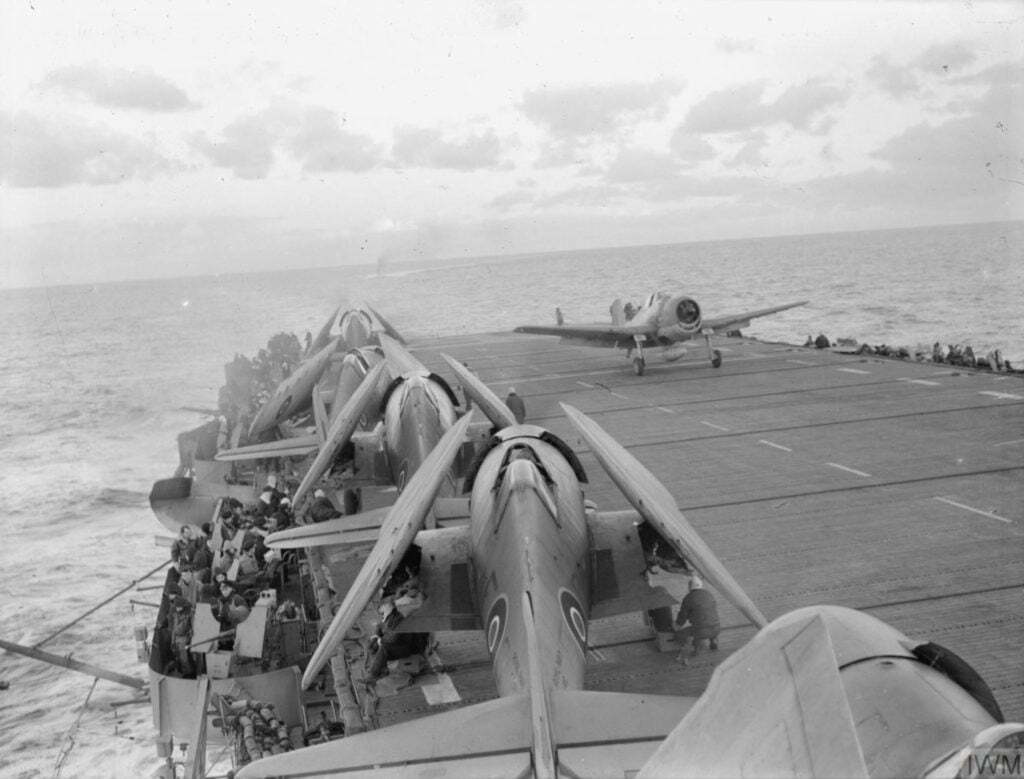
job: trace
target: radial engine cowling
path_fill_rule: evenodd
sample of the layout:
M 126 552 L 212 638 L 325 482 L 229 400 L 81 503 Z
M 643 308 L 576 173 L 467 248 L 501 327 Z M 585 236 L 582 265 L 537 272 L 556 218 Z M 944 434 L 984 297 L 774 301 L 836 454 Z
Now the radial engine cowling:
M 687 339 L 700 332 L 702 320 L 701 309 L 694 299 L 684 296 L 677 296 L 666 301 L 659 316 L 657 338 L 662 344 L 666 344 Z

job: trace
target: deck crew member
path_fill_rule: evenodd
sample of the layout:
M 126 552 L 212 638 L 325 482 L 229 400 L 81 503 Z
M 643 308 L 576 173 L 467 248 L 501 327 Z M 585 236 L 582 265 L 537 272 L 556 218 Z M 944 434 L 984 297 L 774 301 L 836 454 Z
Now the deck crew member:
M 314 522 L 322 522 L 342 516 L 321 488 L 314 491 L 314 499 L 309 509 L 309 517 Z
M 717 637 L 720 631 L 720 623 L 716 603 L 712 594 L 703 588 L 703 581 L 695 574 L 690 580 L 688 593 L 682 601 L 676 618 L 677 632 L 677 639 L 681 648 L 677 659 L 686 664 L 684 652 L 687 643 L 692 637 L 693 647 L 690 657 L 698 655 L 701 641 L 707 640 L 712 651 L 718 650 Z
M 515 418 L 517 424 L 521 424 L 524 422 L 526 413 L 524 401 L 518 396 L 514 387 L 511 387 L 505 400 L 506 405 L 512 413 Z

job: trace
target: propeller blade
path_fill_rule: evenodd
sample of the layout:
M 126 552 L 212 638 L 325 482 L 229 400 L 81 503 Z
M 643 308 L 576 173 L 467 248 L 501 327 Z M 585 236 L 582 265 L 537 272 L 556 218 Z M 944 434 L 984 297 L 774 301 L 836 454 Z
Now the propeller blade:
M 429 370 L 401 345 L 398 341 L 386 334 L 378 334 L 385 356 L 399 375 L 403 375 L 412 372 L 421 372 L 429 375 Z
M 639 513 L 665 536 L 678 552 L 686 556 L 705 577 L 738 609 L 759 628 L 767 624 L 766 618 L 682 514 L 668 490 L 640 463 L 595 422 L 570 405 L 560 403 L 562 408 L 580 435 L 585 440 L 604 469 L 629 502 Z
M 367 304 L 366 303 L 366 308 L 370 311 L 383 327 L 386 334 L 402 345 L 406 345 L 406 341 L 390 323 L 377 311 Z
M 466 392 L 479 407 L 496 428 L 503 429 L 516 424 L 515 418 L 503 401 L 466 367 L 451 357 L 442 353 L 441 357 L 447 362 Z
M 459 451 L 470 421 L 468 414 L 449 429 L 412 477 L 385 518 L 374 546 L 317 647 L 302 677 L 302 688 L 308 688 L 377 591 L 393 572 L 420 529 L 432 506 L 435 494 L 446 477 Z
M 325 439 L 313 463 L 303 478 L 293 498 L 293 505 L 298 507 L 311 488 L 327 470 L 337 454 L 349 439 L 376 395 L 375 391 L 378 381 L 386 363 L 381 362 L 370 371 L 333 421 Z

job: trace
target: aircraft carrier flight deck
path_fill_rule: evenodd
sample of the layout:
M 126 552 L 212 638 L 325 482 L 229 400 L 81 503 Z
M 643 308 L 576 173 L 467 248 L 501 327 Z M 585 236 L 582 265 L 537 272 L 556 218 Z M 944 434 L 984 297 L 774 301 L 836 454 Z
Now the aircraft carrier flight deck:
M 551 429 L 578 452 L 589 479 L 585 495 L 602 510 L 628 509 L 628 504 L 584 446 L 557 404 L 567 402 L 592 417 L 668 486 L 685 516 L 770 620 L 802 605 L 835 604 L 868 611 L 914 639 L 941 643 L 968 661 L 991 687 L 1008 721 L 1024 721 L 1024 381 L 1018 376 L 734 338 L 715 339 L 725 359 L 721 368 L 711 369 L 699 345 L 676 364 L 650 360 L 645 376 L 636 377 L 621 352 L 562 344 L 550 338 L 499 333 L 416 341 L 412 352 L 430 368 L 449 377 L 441 352 L 464 362 L 501 398 L 513 386 L 526 403 L 527 422 Z M 718 664 L 753 636 L 755 628 L 722 597 L 717 598 L 723 625 L 718 652 L 705 650 L 684 667 L 672 651 L 661 652 L 640 614 L 611 618 L 591 624 L 587 689 L 700 695 Z M 420 675 L 413 685 L 376 701 L 375 725 L 381 726 L 496 697 L 487 651 L 480 633 L 446 633 L 438 651 L 445 673 Z M 680 597 L 686 592 L 686 577 L 662 572 L 655 580 Z

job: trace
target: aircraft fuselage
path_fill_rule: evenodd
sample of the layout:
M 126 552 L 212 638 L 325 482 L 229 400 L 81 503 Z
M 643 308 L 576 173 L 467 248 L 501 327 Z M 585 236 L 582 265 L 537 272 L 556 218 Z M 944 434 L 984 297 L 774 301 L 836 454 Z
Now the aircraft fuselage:
M 589 614 L 589 543 L 580 485 L 572 468 L 554 447 L 532 436 L 507 439 L 489 453 L 476 474 L 471 498 L 471 553 L 482 620 L 500 696 L 522 693 L 530 687 L 528 641 L 524 620 L 523 593 L 530 593 L 542 681 L 545 689 L 582 689 L 585 665 L 586 627 Z
M 456 415 L 454 407 L 444 390 L 428 377 L 415 374 L 406 374 L 388 398 L 384 413 L 384 438 L 391 478 L 400 491 L 455 421 Z M 454 479 L 449 475 L 438 494 L 444 498 L 454 493 Z

